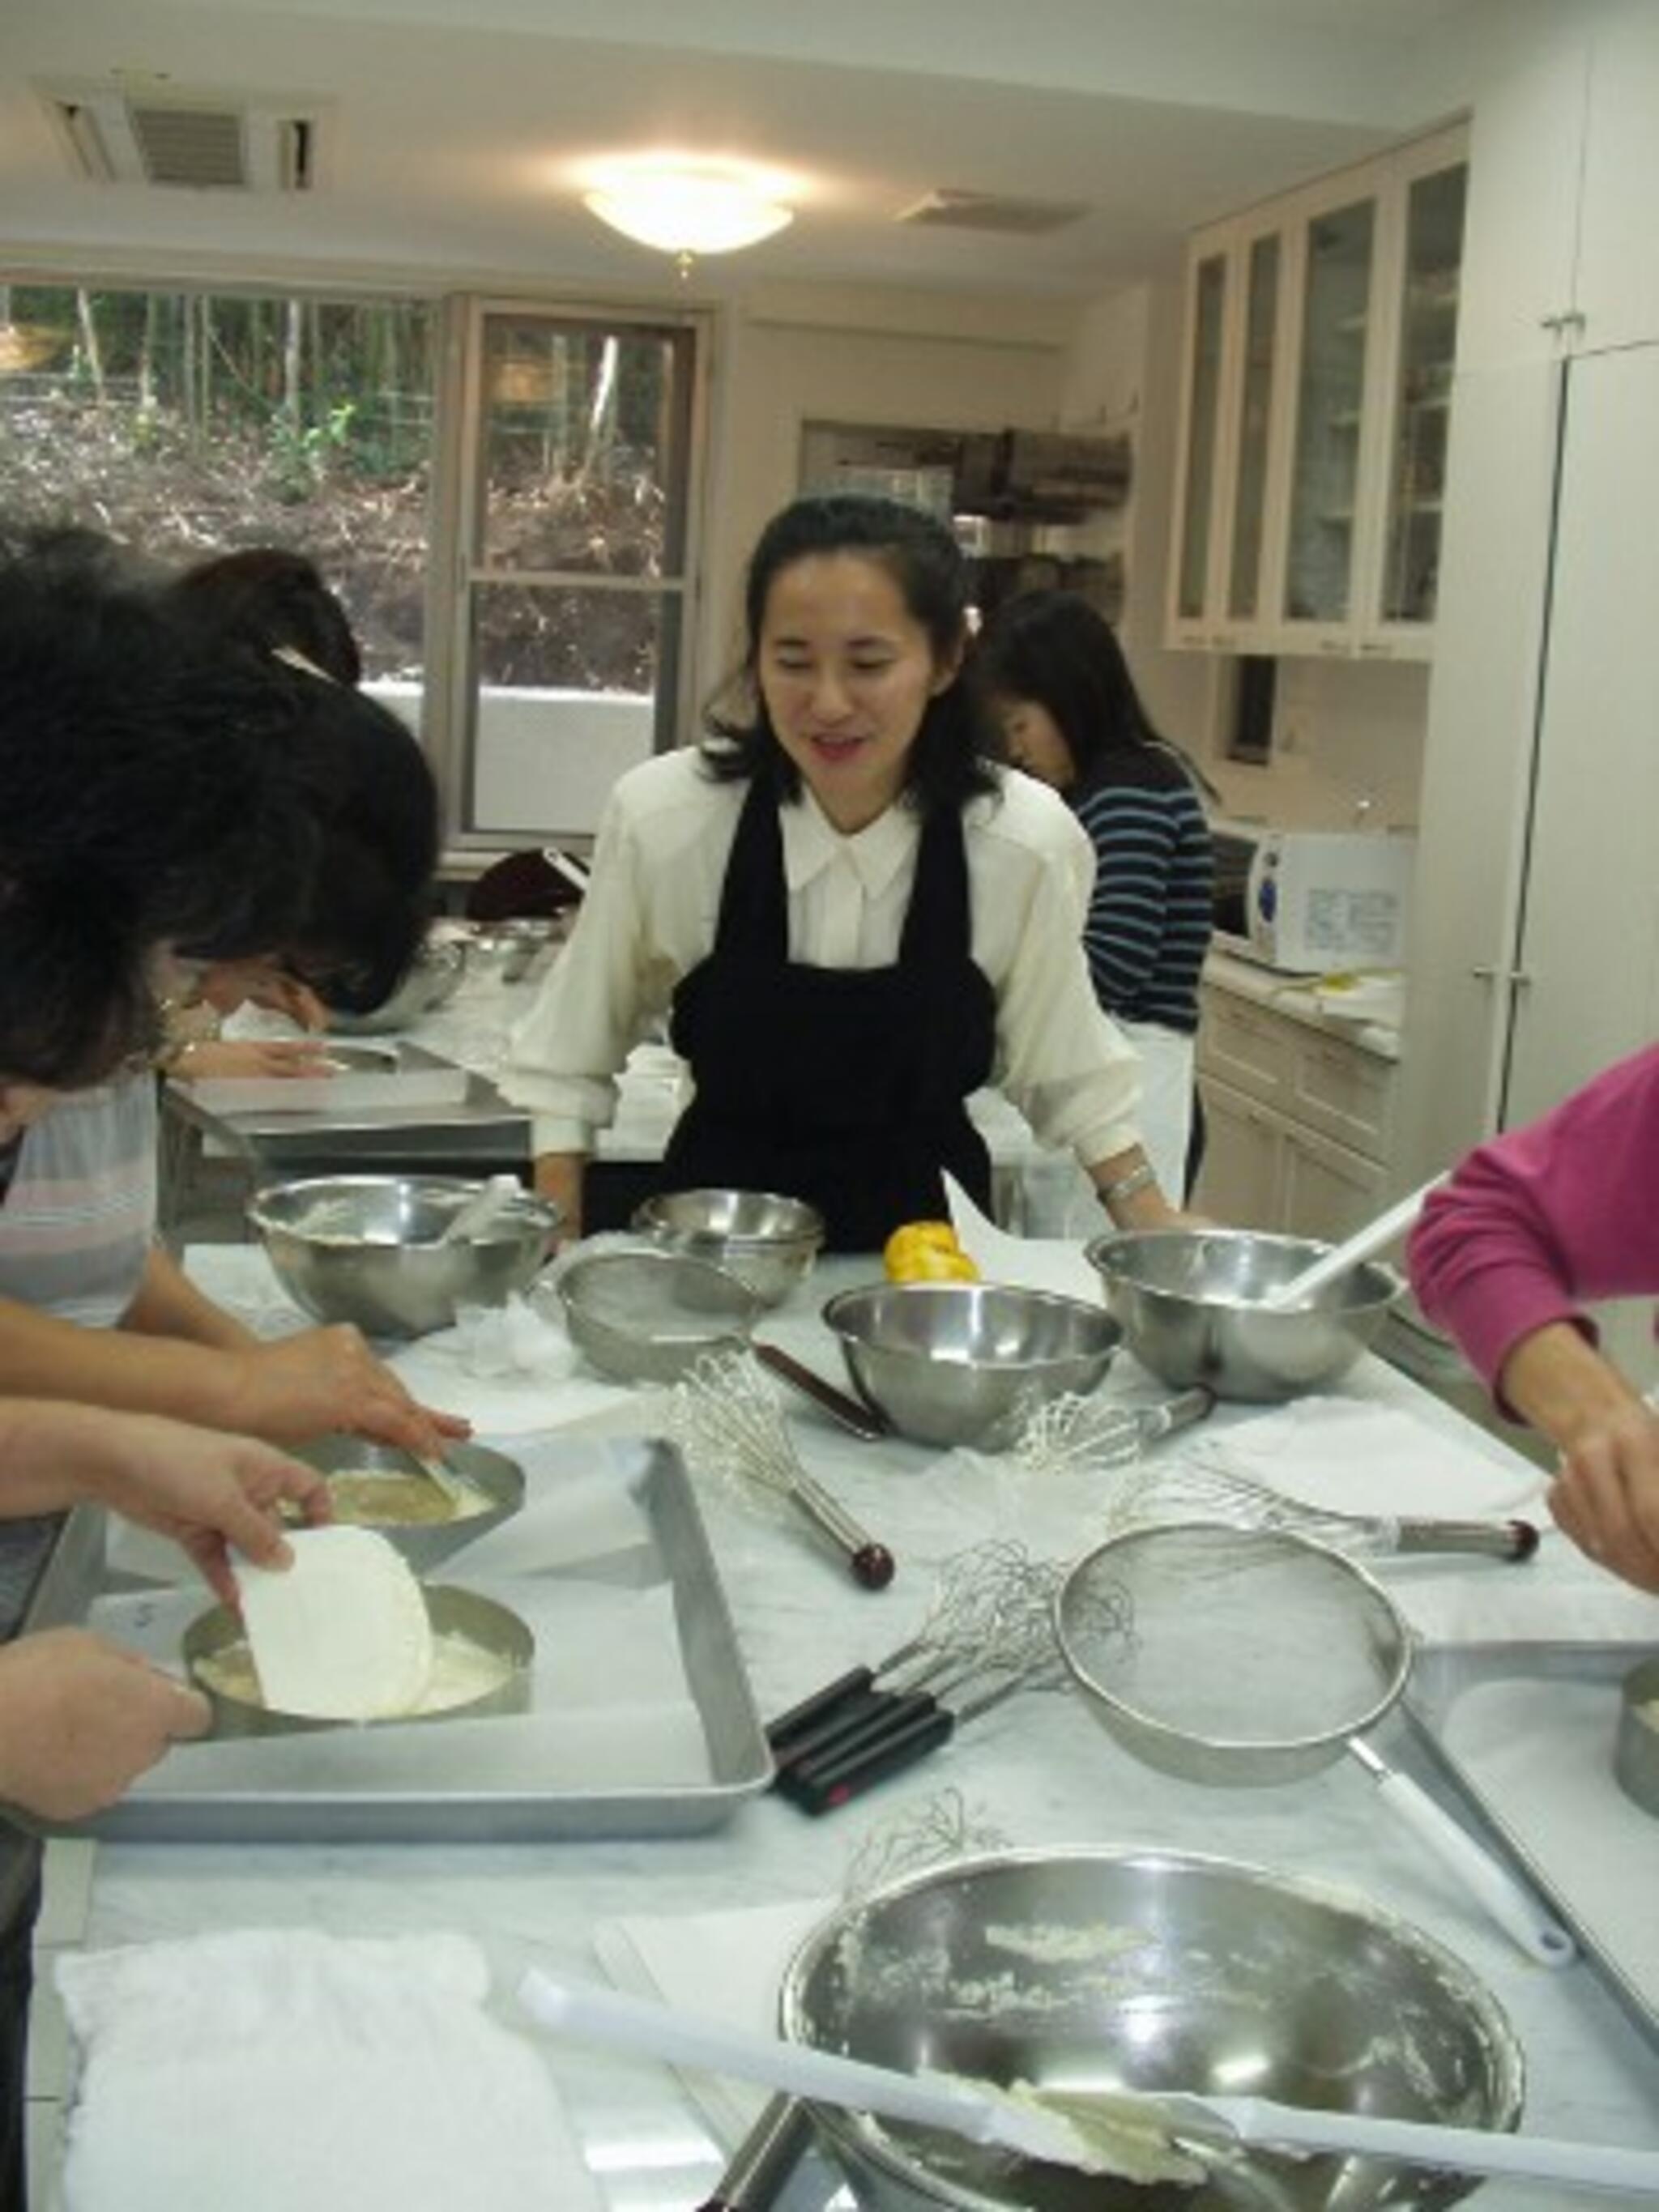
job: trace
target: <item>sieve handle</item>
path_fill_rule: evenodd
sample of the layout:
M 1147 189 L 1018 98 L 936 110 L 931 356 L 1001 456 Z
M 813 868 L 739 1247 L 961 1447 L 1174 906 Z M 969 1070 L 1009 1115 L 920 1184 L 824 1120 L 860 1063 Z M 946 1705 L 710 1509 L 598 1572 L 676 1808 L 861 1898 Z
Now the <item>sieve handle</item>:
M 1571 1936 L 1548 1916 L 1537 1899 L 1513 1877 L 1413 1780 L 1388 1765 L 1367 1746 L 1356 1741 L 1348 1747 L 1372 1777 L 1382 1802 L 1439 1858 L 1528 1956 L 1542 1964 L 1560 1967 L 1578 1955 Z
M 732 2157 L 717 2185 L 717 2192 L 697 2209 L 697 2212 L 764 2212 L 778 2201 L 783 2188 L 811 2144 L 815 2130 L 809 2106 L 798 2098 L 780 2092 L 773 2095 Z
M 1395 1540 L 1392 1548 L 1400 1553 L 1437 1553 L 1473 1554 L 1518 1563 L 1532 1559 L 1540 1547 L 1540 1532 L 1534 1523 L 1518 1518 L 1498 1522 L 1399 1518 L 1393 1523 Z

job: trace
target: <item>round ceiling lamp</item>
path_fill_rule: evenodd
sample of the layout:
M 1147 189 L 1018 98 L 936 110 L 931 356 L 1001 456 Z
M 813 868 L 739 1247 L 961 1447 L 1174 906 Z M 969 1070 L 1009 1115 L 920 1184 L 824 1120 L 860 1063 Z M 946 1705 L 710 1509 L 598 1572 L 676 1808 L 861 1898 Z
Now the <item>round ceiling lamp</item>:
M 663 157 L 611 164 L 584 195 L 585 205 L 604 222 L 636 242 L 677 257 L 684 265 L 696 256 L 728 252 L 753 246 L 787 227 L 794 211 L 777 197 L 777 181 L 736 163 Z

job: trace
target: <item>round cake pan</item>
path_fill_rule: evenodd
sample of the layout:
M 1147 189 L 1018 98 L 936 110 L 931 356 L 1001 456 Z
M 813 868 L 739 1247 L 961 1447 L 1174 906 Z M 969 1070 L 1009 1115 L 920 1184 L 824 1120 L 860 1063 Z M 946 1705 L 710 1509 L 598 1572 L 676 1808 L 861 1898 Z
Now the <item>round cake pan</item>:
M 1627 1796 L 1644 1811 L 1659 1818 L 1659 1656 L 1653 1656 L 1631 1670 L 1623 1680 L 1614 1760 L 1615 1777 Z
M 336 1520 L 374 1528 L 407 1559 L 418 1576 L 426 1573 L 520 1510 L 526 1494 L 526 1478 L 519 1463 L 503 1453 L 468 1442 L 447 1444 L 444 1466 L 482 1501 L 477 1510 L 460 1516 L 449 1508 L 440 1488 L 422 1473 L 411 1455 L 398 1447 L 340 1432 L 293 1449 L 293 1455 L 327 1477 L 354 1475 L 424 1485 L 442 1510 L 441 1517 L 417 1520 L 380 1518 L 335 1508 Z
M 216 1607 L 192 1621 L 182 1638 L 182 1654 L 191 1681 L 208 1697 L 214 1713 L 212 1736 L 221 1737 L 279 1735 L 339 1728 L 414 1724 L 524 1712 L 530 1707 L 534 1637 L 527 1624 L 507 1606 L 464 1589 L 445 1585 L 422 1588 L 434 1637 L 458 1636 L 508 1662 L 502 1680 L 471 1700 L 429 1713 L 355 1722 L 282 1712 L 250 1698 L 238 1698 L 200 1678 L 198 1665 L 246 1642 L 242 1620 L 227 1606 Z

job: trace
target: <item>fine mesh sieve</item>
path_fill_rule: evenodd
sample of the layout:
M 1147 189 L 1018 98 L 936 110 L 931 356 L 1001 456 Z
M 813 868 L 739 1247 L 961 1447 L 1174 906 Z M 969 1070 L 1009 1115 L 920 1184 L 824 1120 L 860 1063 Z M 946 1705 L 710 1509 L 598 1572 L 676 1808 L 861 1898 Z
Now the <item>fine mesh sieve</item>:
M 1280 1782 L 1316 1771 L 1340 1756 L 1351 1739 L 1377 1723 L 1403 1692 L 1411 1664 L 1411 1633 L 1392 1600 L 1366 1572 L 1344 1556 L 1295 1534 L 1201 1522 L 1138 1528 L 1109 1539 L 1073 1567 L 1055 1601 L 1056 1633 L 1067 1665 L 1109 1729 L 1149 1763 L 1188 1778 L 1209 1782 Z
M 689 1255 L 651 1249 L 612 1249 L 584 1255 L 571 1261 L 555 1279 L 570 1336 L 601 1372 L 618 1381 L 672 1383 L 684 1377 L 704 1356 L 742 1346 L 750 1334 L 763 1303 L 745 1284 L 726 1268 Z

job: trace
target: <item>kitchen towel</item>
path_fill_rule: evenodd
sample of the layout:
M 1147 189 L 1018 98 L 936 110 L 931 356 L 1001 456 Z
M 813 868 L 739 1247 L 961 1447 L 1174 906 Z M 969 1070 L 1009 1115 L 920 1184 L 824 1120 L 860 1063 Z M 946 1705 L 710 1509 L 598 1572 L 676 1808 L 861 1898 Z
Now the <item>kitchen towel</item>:
M 240 2212 L 447 2212 L 472 2205 L 495 2212 L 597 2212 L 601 2202 L 571 2133 L 554 2082 L 535 2046 L 487 2015 L 488 1967 L 475 1944 L 453 1934 L 350 1941 L 307 1929 L 252 1929 L 61 1958 L 56 1973 L 81 2059 L 69 2120 L 63 2187 L 65 2212 L 186 2212 L 186 2208 L 233 2208 Z
M 687 1915 L 639 1915 L 602 1921 L 592 1930 L 595 1953 L 611 1981 L 623 1990 L 738 2027 L 770 2035 L 777 2031 L 779 1992 L 784 1970 L 799 1943 L 834 1908 L 834 1899 L 819 1899 Z M 725 2151 L 735 2150 L 768 2101 L 768 2092 L 750 2085 L 688 2069 L 682 2078 Z

